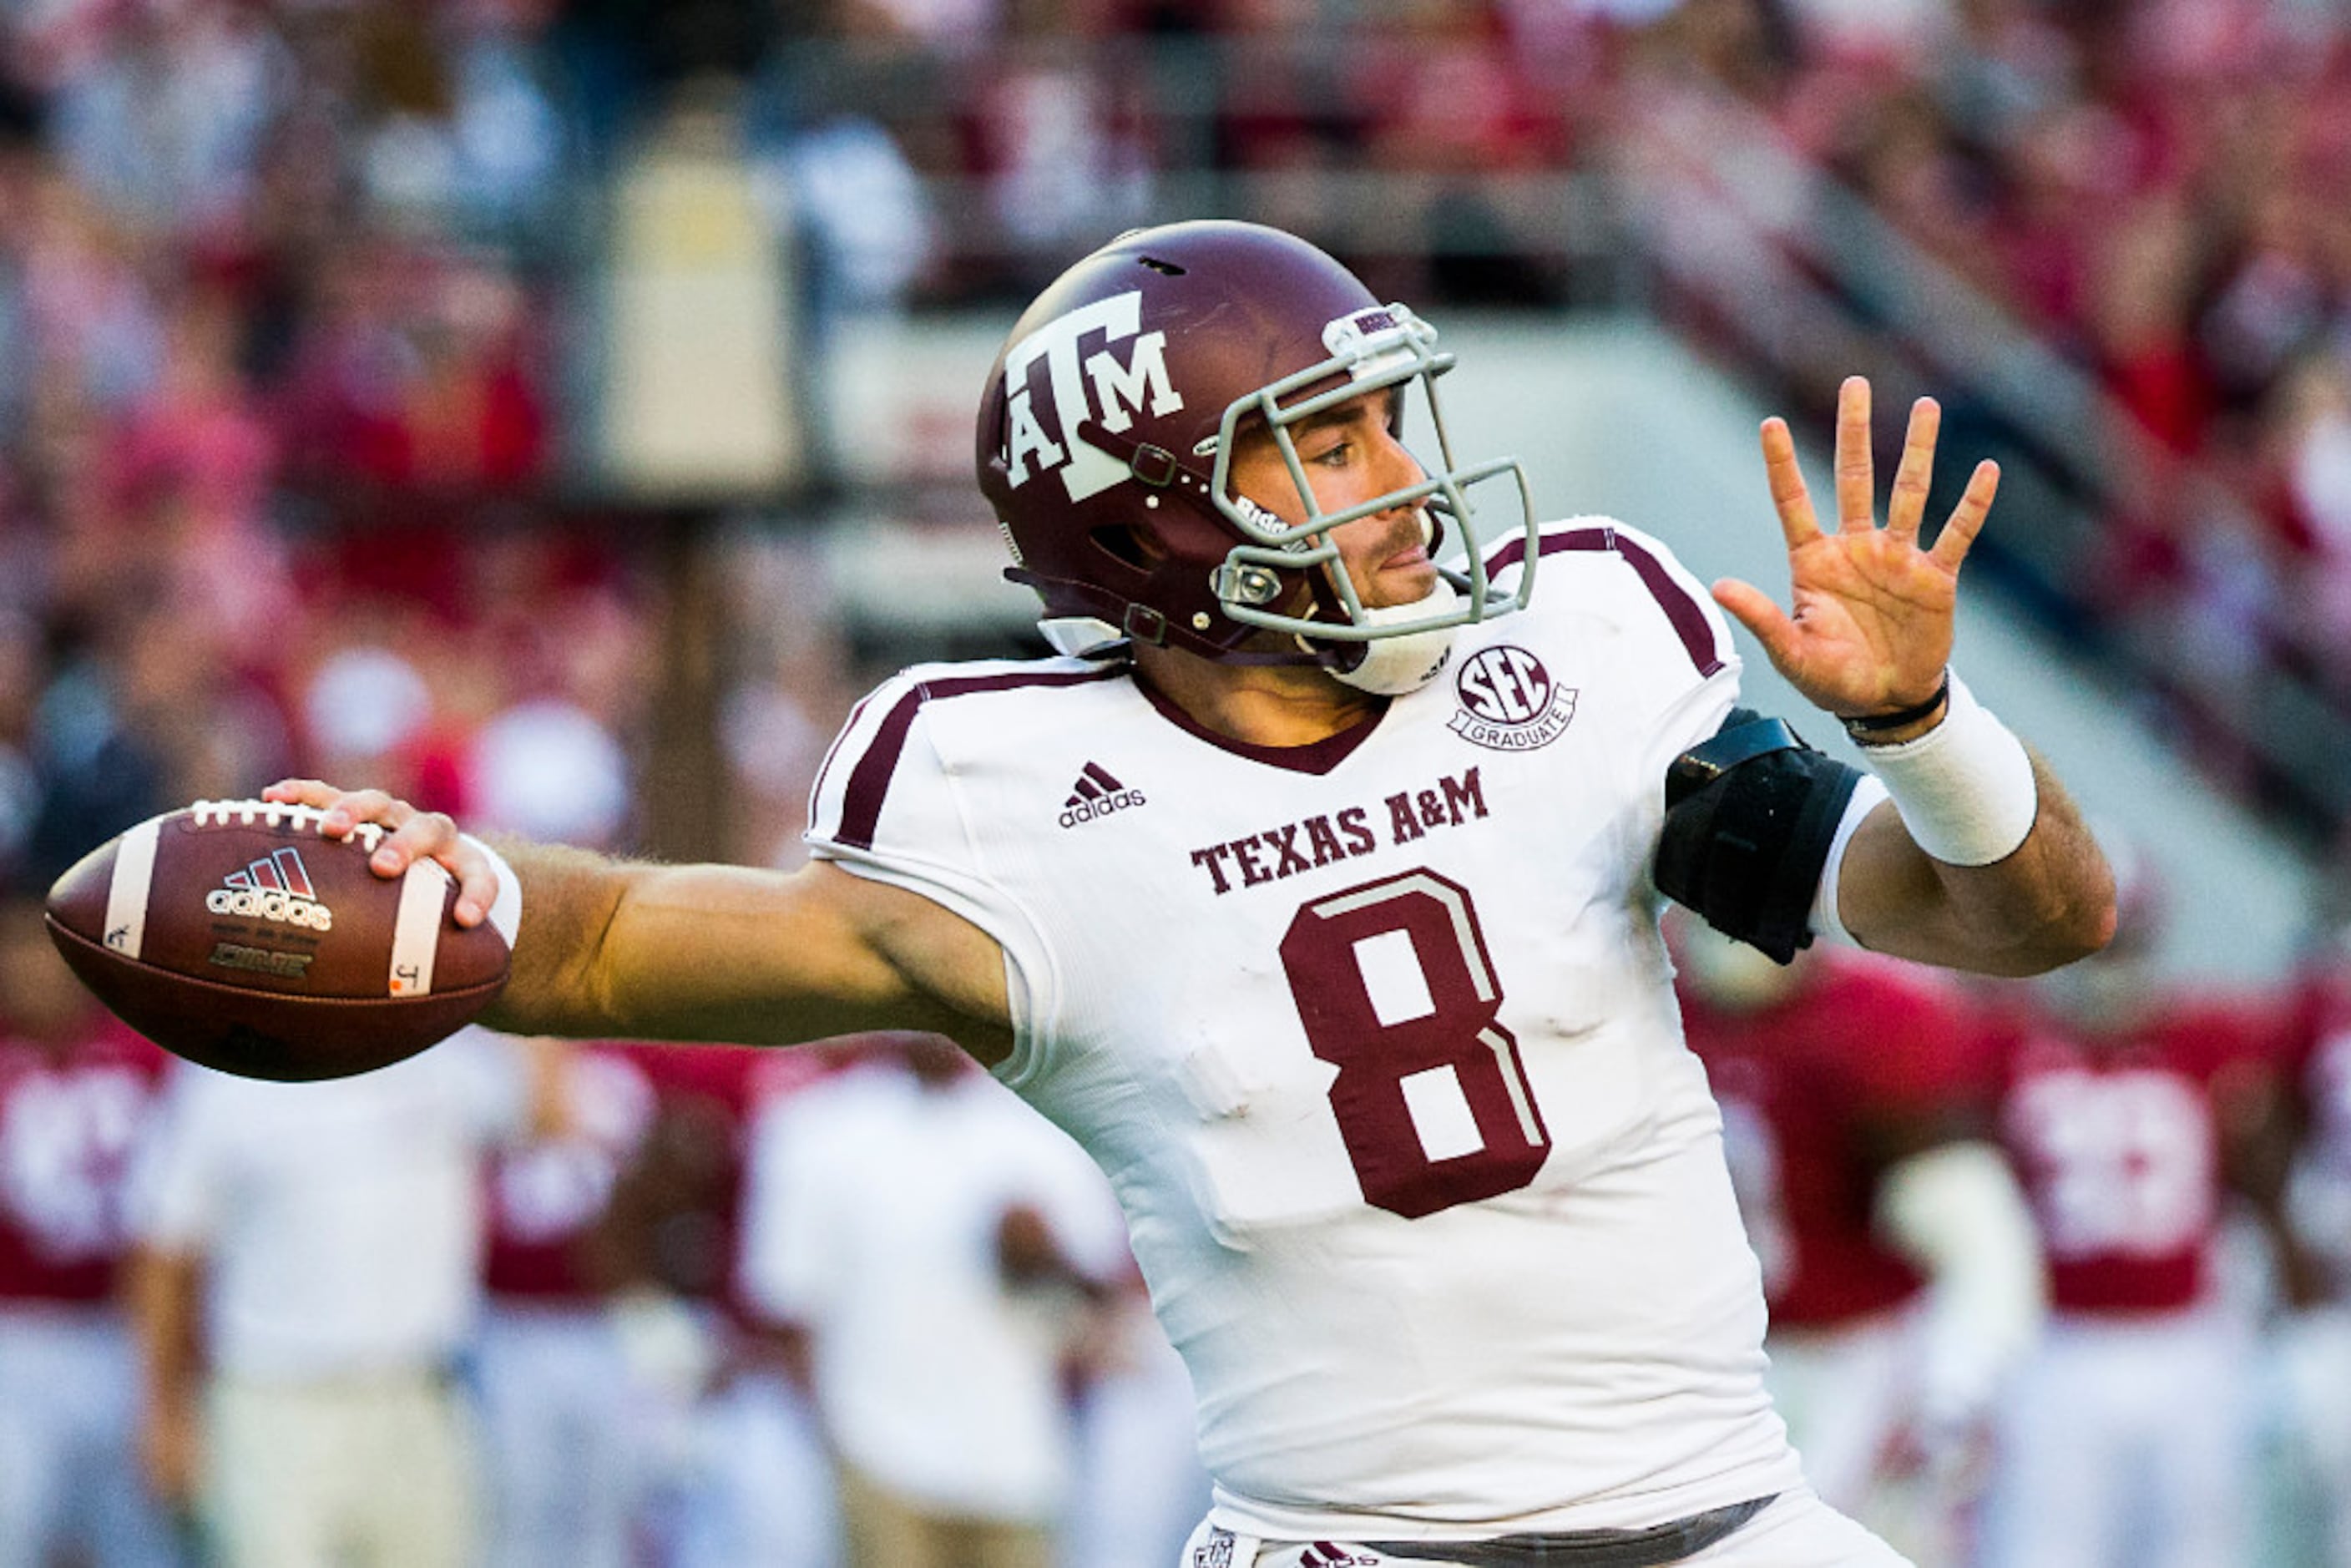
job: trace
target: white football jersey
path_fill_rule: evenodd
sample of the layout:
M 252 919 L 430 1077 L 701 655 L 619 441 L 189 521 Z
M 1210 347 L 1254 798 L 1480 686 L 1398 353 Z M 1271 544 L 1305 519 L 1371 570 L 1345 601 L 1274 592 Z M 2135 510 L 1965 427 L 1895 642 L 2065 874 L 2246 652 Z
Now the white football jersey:
M 1533 607 L 1460 632 L 1446 674 L 1344 735 L 1302 749 L 1255 747 L 1207 733 L 1113 659 L 925 665 L 885 683 L 854 713 L 813 789 L 811 850 L 852 872 L 919 892 L 977 924 L 1006 949 L 1018 1045 L 998 1075 L 1092 1153 L 1113 1182 L 1158 1315 L 1191 1370 L 1219 1524 L 1267 1537 L 1382 1539 L 1646 1526 L 1795 1485 L 1795 1460 L 1763 1391 L 1760 1270 L 1742 1236 L 1702 1069 L 1684 1047 L 1649 873 L 1670 758 L 1717 730 L 1735 698 L 1738 664 L 1719 613 L 1659 544 L 1616 524 L 1589 517 L 1546 528 Z M 1497 550 L 1498 594 L 1515 590 L 1517 539 Z

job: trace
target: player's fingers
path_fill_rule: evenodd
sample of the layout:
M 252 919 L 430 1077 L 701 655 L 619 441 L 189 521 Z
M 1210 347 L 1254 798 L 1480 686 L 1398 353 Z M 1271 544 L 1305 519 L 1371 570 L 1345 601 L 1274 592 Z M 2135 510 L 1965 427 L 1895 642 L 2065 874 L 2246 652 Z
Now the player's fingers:
M 417 859 L 429 858 L 443 860 L 454 873 L 459 869 L 454 859 L 462 845 L 453 821 L 444 813 L 417 810 L 399 802 L 402 815 L 375 852 L 374 861 L 379 863 L 395 863 L 398 870 Z
M 1930 556 L 1939 565 L 1956 574 L 1985 521 L 1998 489 L 2001 470 L 1996 463 L 1987 458 L 1977 465 L 1962 495 L 1938 538 Z
M 1792 436 L 1784 420 L 1775 416 L 1763 421 L 1761 435 L 1768 486 L 1786 540 L 1792 549 L 1819 537 L 1821 532 L 1797 457 Z
M 1754 634 L 1776 666 L 1783 664 L 1783 654 L 1790 650 L 1796 633 L 1793 622 L 1768 594 L 1741 580 L 1725 578 L 1711 584 L 1710 593 L 1719 605 Z
M 437 861 L 456 879 L 459 892 L 452 912 L 460 925 L 470 926 L 479 924 L 496 902 L 499 882 L 491 862 L 475 844 L 465 838 L 452 818 L 442 812 L 413 811 L 378 850 L 371 865 L 391 857 L 401 871 L 414 860 L 428 858 Z
M 1870 385 L 1865 376 L 1853 375 L 1840 385 L 1834 454 L 1836 497 L 1841 532 L 1862 531 L 1875 528 L 1875 486 L 1872 444 Z
M 395 831 L 415 813 L 413 808 L 380 789 L 366 789 L 353 791 L 332 791 L 331 798 L 324 802 L 321 831 L 328 835 L 348 839 L 360 825 L 371 823 Z
M 261 799 L 277 803 L 302 805 L 322 809 L 345 792 L 337 787 L 314 779 L 285 779 L 268 785 L 261 792 Z
M 496 900 L 498 881 L 487 858 L 460 833 L 454 821 L 444 813 L 416 810 L 402 804 L 406 817 L 393 832 L 386 836 L 371 858 L 371 869 L 388 875 L 398 875 L 417 860 L 431 859 L 440 863 L 458 883 L 458 895 L 452 912 L 462 926 L 477 925 Z
M 1939 430 L 1939 406 L 1932 398 L 1921 397 L 1914 403 L 1901 458 L 1889 497 L 1887 522 L 1889 533 L 1902 539 L 1915 539 L 1919 532 L 1931 482 L 1933 458 Z

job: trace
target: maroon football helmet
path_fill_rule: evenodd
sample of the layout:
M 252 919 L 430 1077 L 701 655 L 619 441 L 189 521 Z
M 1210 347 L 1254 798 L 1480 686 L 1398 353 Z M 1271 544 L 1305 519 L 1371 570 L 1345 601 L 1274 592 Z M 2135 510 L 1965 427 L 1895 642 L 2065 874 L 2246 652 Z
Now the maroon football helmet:
M 1531 495 L 1514 459 L 1457 468 L 1437 404 L 1434 380 L 1454 362 L 1434 348 L 1436 333 L 1400 305 L 1381 305 L 1350 272 L 1311 245 L 1276 229 L 1233 221 L 1192 221 L 1131 232 L 1079 261 L 1044 291 L 1018 322 L 991 371 L 977 426 L 978 479 L 1005 531 L 1016 563 L 1006 574 L 1041 594 L 1043 630 L 1058 649 L 1074 653 L 1121 638 L 1174 644 L 1217 661 L 1354 665 L 1372 641 L 1468 623 L 1527 602 L 1537 557 Z M 1317 506 L 1289 431 L 1297 421 L 1369 391 L 1421 387 L 1440 461 L 1418 484 L 1327 515 Z M 1451 590 L 1401 610 L 1365 611 L 1327 538 L 1331 528 L 1411 503 L 1451 536 L 1430 548 Z M 1479 549 L 1468 548 L 1468 486 L 1507 475 L 1515 480 L 1517 520 L 1529 543 L 1517 592 L 1492 598 Z M 1235 434 L 1257 424 L 1271 432 L 1307 513 L 1295 528 L 1228 486 Z M 1260 630 L 1290 634 L 1245 647 Z

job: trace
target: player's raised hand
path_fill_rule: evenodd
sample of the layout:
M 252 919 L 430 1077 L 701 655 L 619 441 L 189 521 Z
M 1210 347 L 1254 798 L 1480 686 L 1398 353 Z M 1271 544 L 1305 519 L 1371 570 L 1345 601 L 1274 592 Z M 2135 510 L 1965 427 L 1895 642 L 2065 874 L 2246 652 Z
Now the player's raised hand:
M 472 927 L 486 917 L 499 893 L 497 873 L 488 857 L 460 833 L 452 819 L 440 812 L 426 812 L 380 789 L 347 790 L 317 779 L 286 779 L 264 789 L 262 800 L 312 807 L 324 812 L 323 832 L 346 839 L 362 823 L 372 822 L 389 830 L 370 858 L 370 869 L 380 877 L 397 878 L 417 858 L 435 859 L 457 879 L 459 893 L 451 913 L 461 926 Z
M 1996 464 L 1980 462 L 1930 549 L 1918 543 L 1939 427 L 1939 406 L 1926 397 L 1913 405 L 1905 447 L 1889 497 L 1885 527 L 1876 523 L 1868 382 L 1855 375 L 1840 388 L 1834 456 L 1838 521 L 1835 532 L 1824 532 L 1816 518 L 1787 423 L 1774 416 L 1761 428 L 1767 478 L 1789 551 L 1792 609 L 1785 612 L 1760 588 L 1732 578 L 1713 584 L 1715 600 L 1754 634 L 1777 669 L 1812 703 L 1841 717 L 1881 715 L 1931 702 L 1941 683 L 1951 650 L 1958 571 L 1991 505 L 1999 476 Z

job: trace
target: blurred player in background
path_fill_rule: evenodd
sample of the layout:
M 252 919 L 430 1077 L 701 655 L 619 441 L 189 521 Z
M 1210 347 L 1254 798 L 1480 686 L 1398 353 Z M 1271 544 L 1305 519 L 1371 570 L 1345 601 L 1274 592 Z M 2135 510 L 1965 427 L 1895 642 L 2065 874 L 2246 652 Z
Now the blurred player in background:
M 646 1481 L 634 1552 L 677 1568 L 729 1559 L 706 1554 L 715 1541 L 706 1514 L 723 1504 L 726 1470 L 739 1459 L 725 1449 L 731 1437 L 709 1407 L 743 1340 L 744 1309 L 731 1273 L 739 1244 L 747 1127 L 761 1098 L 803 1081 L 822 1064 L 726 1046 L 677 1049 L 632 1043 L 621 1049 L 653 1089 L 653 1117 L 617 1176 L 602 1217 L 582 1241 L 593 1275 L 609 1282 L 612 1322 L 632 1396 Z M 788 1495 L 799 1496 L 779 1470 L 767 1480 Z M 734 1553 L 733 1561 L 771 1561 L 766 1552 Z
M 2269 1000 L 2184 991 L 2163 985 L 2152 964 L 2163 896 L 2152 875 L 2125 856 L 2123 924 L 2111 947 L 2092 960 L 2001 996 L 2006 1015 L 1986 1039 L 2001 1134 L 2030 1199 L 2048 1267 L 2051 1317 L 2041 1344 L 2012 1381 L 1997 1432 L 1995 1469 L 1984 1513 L 1982 1562 L 1990 1568 L 2225 1568 L 2248 1562 L 2253 1549 L 2248 1509 L 2256 1382 L 2251 1312 L 2217 1267 L 2227 1198 L 2252 1195 L 2247 1133 L 2258 1123 L 2278 1044 Z
M 131 1300 L 146 1364 L 145 1456 L 157 1489 L 176 1502 L 198 1504 L 217 1554 L 239 1568 L 466 1568 L 480 1555 L 477 1442 L 457 1374 L 479 1313 L 485 1158 L 492 1150 L 561 1124 L 560 1056 L 545 1042 L 519 1042 L 471 1028 L 428 1053 L 366 1075 L 320 1084 L 263 1082 L 179 1064 L 159 1124 L 136 1173 Z
M 883 685 L 845 727 L 812 795 L 810 865 L 797 872 L 624 864 L 573 850 L 517 844 L 504 864 L 443 815 L 310 780 L 267 792 L 392 828 L 371 863 L 384 875 L 429 854 L 461 876 L 460 920 L 518 898 L 522 934 L 496 1020 L 531 1032 L 792 1043 L 878 1027 L 944 1033 L 1078 1140 L 1111 1176 L 1162 1322 L 1191 1370 L 1215 1500 L 1189 1551 L 1196 1567 L 1529 1556 L 1633 1563 L 1890 1564 L 1897 1556 L 1811 1494 L 1762 1387 L 1763 1302 L 1721 1157 L 1719 1116 L 1681 1039 L 1657 915 L 1663 890 L 1782 957 L 1824 932 L 1946 966 L 2029 975 L 2098 948 L 2113 919 L 2107 869 L 2061 786 L 1949 672 L 1957 573 L 1991 506 L 1997 471 L 1980 465 L 1929 545 L 1921 539 L 1940 412 L 1919 400 L 1879 526 L 1867 382 L 1841 389 L 1834 528 L 1821 527 L 1784 423 L 1764 424 L 1764 471 L 1788 553 L 1793 613 L 1743 581 L 1701 588 L 1646 535 L 1602 518 L 1542 525 L 1514 461 L 1462 465 L 1437 406 L 1435 332 L 1294 235 L 1207 221 L 1132 232 L 1079 261 L 1031 304 L 982 390 L 977 467 L 1058 658 L 918 668 Z M 1798 690 L 1869 746 L 1874 784 L 1737 706 L 1740 664 L 1722 611 L 1744 622 Z
M 1092 1302 L 1125 1260 L 1117 1210 L 1099 1174 L 1065 1135 L 1036 1118 L 944 1039 L 909 1035 L 876 1044 L 871 1061 L 791 1098 L 762 1120 L 756 1138 L 743 1277 L 769 1322 L 798 1328 L 838 1474 L 848 1563 L 859 1568 L 1051 1568 L 1056 1531 L 1069 1500 L 1075 1456 L 1065 1376 Z
M 493 1166 L 487 1308 L 476 1361 L 491 1473 L 491 1564 L 624 1564 L 653 1553 L 673 1561 L 698 1526 L 685 1517 L 699 1491 L 699 1404 L 727 1344 L 722 1304 L 740 1177 L 739 1142 L 756 1055 L 735 1049 L 676 1050 L 601 1042 L 573 1053 L 564 1068 L 564 1122 L 555 1134 L 499 1153 Z
M 724 1303 L 726 1331 L 722 1352 L 694 1418 L 688 1473 L 665 1548 L 671 1568 L 732 1568 L 745 1562 L 833 1568 L 842 1551 L 833 1468 L 814 1404 L 804 1337 L 769 1316 L 756 1281 L 747 1276 L 762 1187 L 764 1133 L 789 1101 L 859 1059 L 862 1049 L 853 1037 L 798 1053 L 723 1051 L 746 1062 L 723 1142 L 728 1156 L 721 1205 L 709 1155 L 715 1142 L 705 1117 L 664 1118 L 625 1178 L 616 1207 L 647 1215 L 622 1226 L 621 1234 L 642 1239 L 672 1239 L 637 1270 L 675 1280 L 679 1237 L 691 1236 L 690 1251 L 710 1257 L 694 1271 L 715 1275 L 684 1289 Z M 705 1053 L 646 1049 L 643 1059 Z
M 1198 1459 L 1190 1376 L 1151 1312 L 1147 1288 L 1131 1264 L 1100 1294 L 1078 1368 L 1082 1380 L 1076 1414 L 1076 1471 L 1058 1559 L 1064 1568 L 1156 1568 L 1183 1559 L 1182 1544 L 1211 1500 L 1209 1481 Z
M 1874 957 L 1814 948 L 1783 967 L 1692 921 L 1672 920 L 1687 1032 L 1723 1110 L 1726 1155 L 1771 1311 L 1768 1384 L 1813 1485 L 1827 1501 L 1876 1530 L 1925 1568 L 1962 1561 L 1961 1514 L 1980 1477 L 1988 1422 L 2002 1381 L 2039 1333 L 2044 1306 L 2041 1260 L 2031 1217 L 1974 1092 L 1972 1021 L 1960 993 L 1927 971 Z
M 2260 1177 L 2253 1197 L 2279 1247 L 2283 1312 L 2275 1328 L 2273 1350 L 2283 1438 L 2291 1466 L 2291 1497 L 2311 1508 L 2303 1528 L 2314 1531 L 2321 1561 L 2334 1568 L 2351 1568 L 2351 925 L 2338 925 L 2322 936 L 2302 969 L 2287 1020 L 2280 1082 L 2259 1130 L 2265 1134 L 2252 1163 Z
M 596 1045 L 574 1051 L 563 1071 L 564 1124 L 551 1134 L 497 1151 L 491 1158 L 485 1311 L 473 1362 L 483 1422 L 488 1525 L 486 1561 L 494 1568 L 616 1568 L 632 1561 L 649 1479 L 645 1414 L 623 1343 L 611 1275 L 591 1248 L 622 1169 L 637 1155 L 655 1117 L 654 1092 L 643 1071 L 619 1048 Z
M 108 1568 L 137 1568 L 174 1561 L 172 1532 L 145 1484 L 137 1456 L 139 1364 L 118 1299 L 118 1273 L 131 1245 L 125 1217 L 126 1176 L 171 1059 L 113 1019 L 65 969 L 43 930 L 39 904 L 27 899 L 0 904 L 0 1564 L 35 1568 L 62 1560 Z

